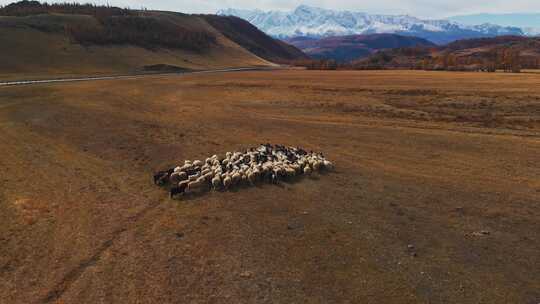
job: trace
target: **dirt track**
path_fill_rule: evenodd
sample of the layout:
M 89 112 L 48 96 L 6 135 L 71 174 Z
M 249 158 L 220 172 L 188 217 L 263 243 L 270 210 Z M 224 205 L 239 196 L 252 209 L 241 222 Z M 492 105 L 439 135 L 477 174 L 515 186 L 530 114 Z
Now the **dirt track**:
M 63 78 L 48 78 L 36 80 L 1 81 L 0 82 L 0 86 L 18 86 L 22 85 L 45 84 L 76 82 L 89 81 L 110 80 L 133 79 L 138 78 L 136 79 L 152 76 L 182 76 L 185 74 L 195 74 L 218 73 L 250 71 L 277 70 L 279 67 L 247 67 L 243 68 L 239 68 L 219 69 L 191 71 L 175 72 L 139 73 L 112 76 L 94 76 Z
M 540 297 L 540 243 L 538 239 L 540 208 L 540 75 L 471 74 L 414 72 L 323 72 L 281 71 L 194 75 L 184 78 L 166 77 L 0 88 L 0 303 L 430 303 L 539 303 Z M 194 196 L 178 201 L 167 200 L 165 192 L 151 184 L 150 172 L 179 162 L 250 146 L 263 142 L 297 145 L 324 152 L 339 167 L 335 173 L 278 186 L 264 185 L 235 191 Z

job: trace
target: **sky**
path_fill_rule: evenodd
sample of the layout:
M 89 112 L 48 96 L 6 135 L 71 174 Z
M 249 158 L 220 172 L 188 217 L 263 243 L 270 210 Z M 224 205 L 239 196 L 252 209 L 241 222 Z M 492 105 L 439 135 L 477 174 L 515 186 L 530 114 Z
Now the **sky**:
M 87 2 L 103 4 L 108 3 L 115 6 L 138 8 L 144 7 L 150 9 L 168 10 L 189 13 L 215 13 L 218 9 L 231 8 L 274 10 L 291 10 L 301 4 L 332 9 L 352 10 L 370 13 L 393 14 L 406 14 L 426 18 L 445 18 L 450 16 L 481 13 L 501 13 L 540 12 L 540 0 L 302 0 L 185 0 L 79 0 L 79 2 Z M 0 4 L 9 4 L 11 0 L 0 0 Z M 74 0 L 64 0 L 69 2 Z

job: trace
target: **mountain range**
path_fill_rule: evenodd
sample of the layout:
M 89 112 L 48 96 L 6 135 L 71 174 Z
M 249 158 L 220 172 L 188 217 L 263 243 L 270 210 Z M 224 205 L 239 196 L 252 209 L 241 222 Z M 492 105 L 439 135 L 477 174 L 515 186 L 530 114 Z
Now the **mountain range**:
M 338 36 L 320 38 L 304 37 L 297 37 L 286 39 L 287 43 L 295 46 L 314 59 L 333 59 L 338 62 L 343 63 L 359 59 L 370 55 L 380 50 L 397 48 L 414 47 L 422 46 L 423 47 L 435 47 L 436 45 L 425 39 L 416 37 L 402 36 L 394 34 L 372 34 L 368 35 L 360 35 Z
M 483 14 L 461 15 L 448 18 L 450 20 L 463 24 L 469 25 L 489 23 L 504 26 L 514 26 L 522 28 L 526 35 L 531 36 L 536 36 L 540 35 L 540 13 L 519 13 L 497 14 L 489 14 L 485 13 Z
M 503 26 L 487 23 L 476 25 L 467 25 L 447 20 L 428 20 L 406 15 L 380 15 L 349 11 L 339 11 L 302 5 L 291 11 L 273 11 L 228 9 L 217 11 L 218 15 L 236 16 L 245 19 L 266 33 L 276 38 L 285 39 L 296 37 L 312 37 L 316 38 L 334 36 L 360 35 L 380 33 L 392 33 L 407 36 L 414 36 L 426 39 L 438 44 L 445 44 L 456 40 L 474 38 L 491 37 L 505 35 L 525 36 L 526 32 L 519 27 Z

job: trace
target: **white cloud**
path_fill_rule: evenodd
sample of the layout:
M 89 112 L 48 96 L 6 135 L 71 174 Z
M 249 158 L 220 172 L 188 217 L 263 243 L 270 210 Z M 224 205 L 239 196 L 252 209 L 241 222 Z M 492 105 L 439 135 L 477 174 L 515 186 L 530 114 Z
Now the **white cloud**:
M 332 9 L 345 9 L 372 13 L 405 14 L 422 17 L 433 18 L 438 18 L 461 14 L 478 13 L 507 13 L 540 11 L 540 1 L 536 0 L 418 0 L 306 0 L 261 0 L 255 1 L 249 0 L 153 0 L 79 0 L 84 2 L 104 4 L 108 3 L 116 6 L 136 8 L 145 7 L 149 9 L 169 10 L 190 13 L 212 13 L 222 8 L 241 8 L 250 9 L 257 8 L 265 10 L 290 10 L 301 4 L 322 7 Z M 13 2 L 8 0 L 0 0 L 0 4 L 4 5 Z

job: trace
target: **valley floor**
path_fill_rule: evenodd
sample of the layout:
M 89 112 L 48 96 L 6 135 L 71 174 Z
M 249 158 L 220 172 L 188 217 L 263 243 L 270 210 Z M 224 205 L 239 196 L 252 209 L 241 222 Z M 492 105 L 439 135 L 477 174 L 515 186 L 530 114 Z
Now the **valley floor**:
M 0 303 L 529 303 L 540 302 L 540 178 L 540 75 L 389 71 L 359 72 L 289 71 L 263 71 L 154 77 L 0 88 Z M 324 152 L 337 166 L 336 172 L 278 185 L 267 185 L 191 196 L 170 201 L 165 191 L 151 184 L 151 173 L 183 161 L 253 146 L 265 142 L 293 145 Z

